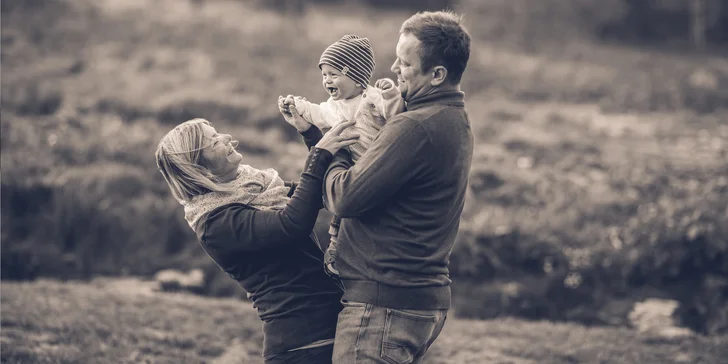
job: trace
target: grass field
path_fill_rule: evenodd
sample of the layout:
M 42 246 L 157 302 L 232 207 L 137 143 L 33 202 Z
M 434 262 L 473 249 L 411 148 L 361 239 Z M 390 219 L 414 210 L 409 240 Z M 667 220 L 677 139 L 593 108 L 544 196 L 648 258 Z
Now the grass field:
M 41 280 L 34 283 L 2 283 L 2 331 L 0 335 L 2 363 L 94 363 L 98 364 L 141 363 L 208 363 L 213 364 L 262 363 L 260 323 L 249 303 L 231 299 L 215 299 L 186 295 L 154 292 L 150 283 L 131 279 L 100 279 L 85 283 L 65 283 L 49 280 Z M 700 337 L 665 339 L 640 335 L 629 329 L 607 328 L 588 328 L 577 325 L 502 319 L 479 321 L 449 318 L 444 331 L 427 356 L 426 364 L 452 364 L 485 363 L 500 364 L 615 363 L 666 364 L 670 363 L 719 364 L 728 354 L 728 336 Z

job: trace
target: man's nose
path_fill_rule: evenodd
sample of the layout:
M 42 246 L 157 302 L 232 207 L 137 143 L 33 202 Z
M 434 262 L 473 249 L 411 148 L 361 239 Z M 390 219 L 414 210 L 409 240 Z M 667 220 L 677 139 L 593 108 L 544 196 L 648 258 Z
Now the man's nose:
M 397 61 L 395 61 L 390 68 L 391 72 L 396 73 L 397 73 L 398 68 L 397 65 Z

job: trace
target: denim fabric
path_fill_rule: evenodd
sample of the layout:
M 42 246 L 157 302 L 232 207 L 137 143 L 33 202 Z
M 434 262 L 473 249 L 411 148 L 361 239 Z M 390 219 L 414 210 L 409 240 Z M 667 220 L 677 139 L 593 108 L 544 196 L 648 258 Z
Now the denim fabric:
M 344 308 L 339 315 L 334 346 L 333 359 L 333 364 L 405 364 L 420 363 L 428 349 L 439 335 L 445 323 L 448 310 L 441 309 L 435 310 L 407 310 L 393 309 L 357 302 L 343 302 Z
M 326 345 L 320 347 L 291 351 L 279 354 L 265 359 L 265 364 L 332 364 L 332 357 L 333 345 Z

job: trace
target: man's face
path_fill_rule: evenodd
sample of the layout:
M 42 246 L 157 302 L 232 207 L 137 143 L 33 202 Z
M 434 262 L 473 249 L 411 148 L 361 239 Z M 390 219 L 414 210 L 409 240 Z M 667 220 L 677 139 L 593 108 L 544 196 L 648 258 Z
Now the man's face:
M 398 87 L 405 101 L 408 101 L 415 97 L 427 95 L 434 87 L 430 84 L 434 76 L 427 70 L 422 71 L 420 58 L 417 52 L 421 43 L 413 34 L 405 33 L 400 35 L 398 43 L 396 47 L 396 54 L 397 58 L 391 68 L 391 71 L 397 75 L 398 83 Z

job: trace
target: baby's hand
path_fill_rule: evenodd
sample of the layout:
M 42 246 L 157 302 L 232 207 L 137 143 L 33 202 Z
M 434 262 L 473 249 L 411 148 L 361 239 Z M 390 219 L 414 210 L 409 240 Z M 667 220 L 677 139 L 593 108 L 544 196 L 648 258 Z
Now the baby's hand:
M 301 97 L 294 97 L 293 95 L 289 95 L 285 97 L 279 96 L 278 100 L 278 104 L 279 110 L 284 117 L 285 121 L 293 126 L 300 132 L 304 132 L 310 128 L 311 124 L 303 118 L 296 108 L 295 99 L 306 100 Z
M 296 105 L 295 101 L 296 99 L 306 101 L 305 97 L 289 95 L 285 97 L 279 96 L 278 100 L 278 104 L 279 110 L 282 114 L 289 116 L 291 115 L 291 106 L 295 109 Z
M 378 80 L 377 80 L 374 85 L 375 87 L 385 91 L 393 88 L 396 87 L 394 81 L 388 78 L 383 78 Z
M 295 102 L 291 103 L 294 100 L 290 94 L 288 97 L 279 96 L 278 99 L 278 104 L 279 112 L 285 116 L 283 117 L 288 117 L 292 116 L 290 109 L 290 105 L 293 104 L 295 107 Z

